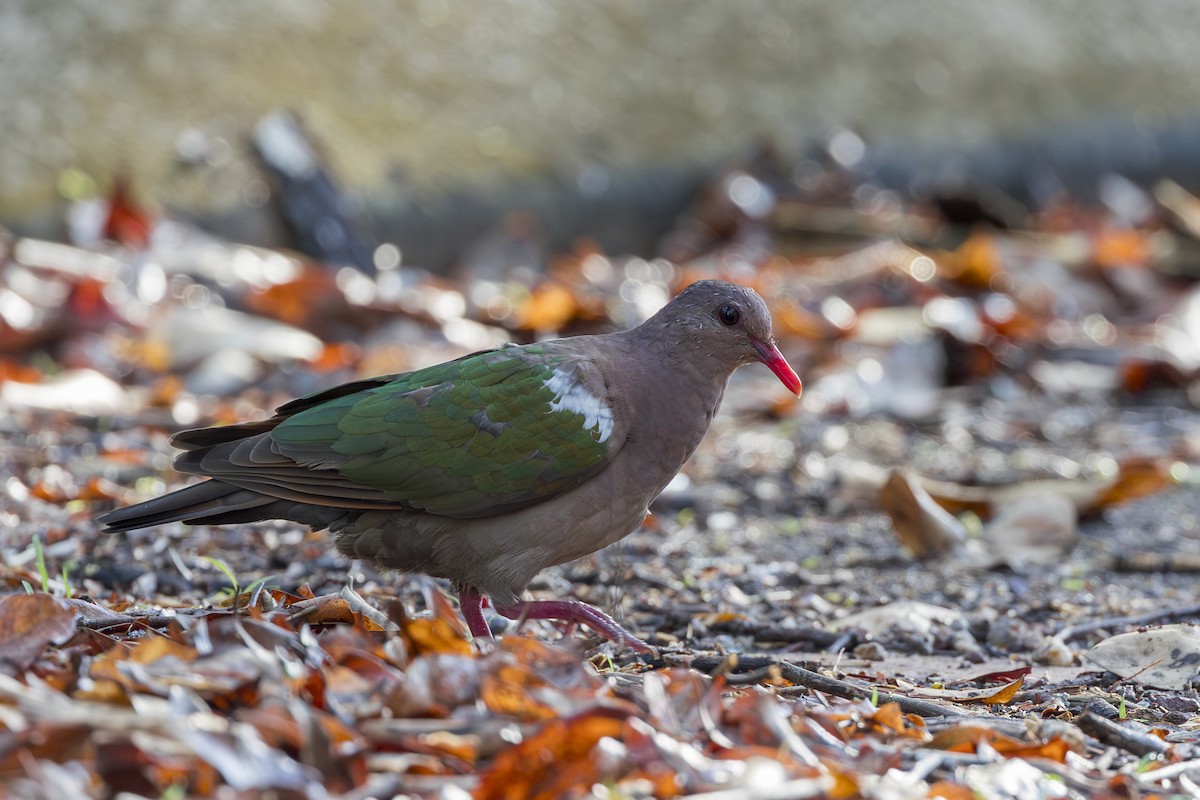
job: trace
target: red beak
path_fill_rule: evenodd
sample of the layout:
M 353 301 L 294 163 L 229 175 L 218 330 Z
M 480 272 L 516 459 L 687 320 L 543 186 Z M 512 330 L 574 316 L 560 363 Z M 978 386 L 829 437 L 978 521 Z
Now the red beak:
M 751 342 L 758 354 L 758 360 L 768 366 L 772 371 L 793 394 L 800 395 L 802 390 L 802 382 L 798 376 L 775 345 L 751 337 Z

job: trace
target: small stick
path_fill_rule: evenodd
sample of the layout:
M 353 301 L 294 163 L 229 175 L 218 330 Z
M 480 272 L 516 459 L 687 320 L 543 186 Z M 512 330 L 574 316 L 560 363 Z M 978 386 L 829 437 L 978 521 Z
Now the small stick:
M 1075 720 L 1075 724 L 1085 733 L 1106 744 L 1140 757 L 1148 755 L 1165 753 L 1170 748 L 1168 744 L 1154 735 L 1137 731 L 1110 721 L 1088 710 Z
M 79 628 L 98 631 L 103 631 L 111 628 L 128 627 L 139 625 L 144 625 L 150 628 L 157 629 L 169 627 L 172 622 L 180 618 L 181 614 L 169 615 L 154 612 L 142 614 L 135 612 L 123 612 L 129 615 L 131 619 L 93 618 L 78 617 L 76 623 Z
M 922 717 L 973 716 L 958 708 L 920 699 L 903 696 L 877 690 L 827 676 L 795 665 L 782 660 L 778 665 L 782 677 L 792 683 L 829 694 L 850 699 L 869 699 L 875 696 L 880 703 L 896 702 L 905 713 L 913 713 Z M 793 694 L 786 689 L 776 690 L 783 695 Z

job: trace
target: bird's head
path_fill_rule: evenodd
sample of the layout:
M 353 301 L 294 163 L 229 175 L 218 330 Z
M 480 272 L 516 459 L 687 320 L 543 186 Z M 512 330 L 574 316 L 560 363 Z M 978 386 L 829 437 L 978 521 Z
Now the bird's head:
M 720 281 L 705 280 L 691 284 L 652 318 L 651 323 L 656 321 L 680 335 L 690 346 L 702 349 L 707 355 L 733 367 L 758 361 L 766 365 L 790 391 L 799 395 L 802 388 L 801 380 L 780 352 L 773 334 L 770 312 L 762 298 L 752 289 Z

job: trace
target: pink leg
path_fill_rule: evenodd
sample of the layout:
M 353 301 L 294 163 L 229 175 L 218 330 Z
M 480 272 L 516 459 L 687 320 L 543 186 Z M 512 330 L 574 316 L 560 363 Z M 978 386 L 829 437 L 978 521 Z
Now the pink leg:
M 460 588 L 457 591 L 460 607 L 460 611 L 473 637 L 477 639 L 492 639 L 492 634 L 482 615 L 482 596 L 472 589 Z
M 644 653 L 655 653 L 655 649 L 647 643 L 634 636 L 609 616 L 595 607 L 576 600 L 537 600 L 525 601 L 505 606 L 496 606 L 496 611 L 507 618 L 515 620 L 536 619 L 549 619 L 587 625 L 606 638 L 613 642 L 626 644 L 636 651 Z

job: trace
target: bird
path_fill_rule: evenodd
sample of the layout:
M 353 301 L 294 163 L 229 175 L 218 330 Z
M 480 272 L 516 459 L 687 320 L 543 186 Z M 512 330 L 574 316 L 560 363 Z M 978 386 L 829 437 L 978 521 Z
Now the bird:
M 732 372 L 755 361 L 766 365 L 792 394 L 800 395 L 803 383 L 779 350 L 766 302 L 751 288 L 715 280 L 694 281 L 642 324 L 622 331 L 502 346 L 413 371 L 353 381 L 285 403 L 268 419 L 177 432 L 170 443 L 183 451 L 172 463 L 176 471 L 209 479 L 97 517 L 110 534 L 179 521 L 196 526 L 283 519 L 329 531 L 340 554 L 398 572 L 427 574 L 448 581 L 459 598 L 459 610 L 475 640 L 492 637 L 482 611 L 486 597 L 499 615 L 514 620 L 547 619 L 586 625 L 612 642 L 646 653 L 655 650 L 596 607 L 575 599 L 522 599 L 522 593 L 540 570 L 586 556 L 630 534 L 644 522 L 650 505 L 697 448 L 717 412 Z

